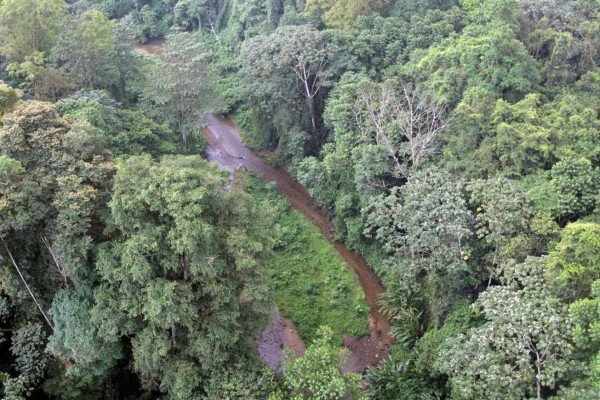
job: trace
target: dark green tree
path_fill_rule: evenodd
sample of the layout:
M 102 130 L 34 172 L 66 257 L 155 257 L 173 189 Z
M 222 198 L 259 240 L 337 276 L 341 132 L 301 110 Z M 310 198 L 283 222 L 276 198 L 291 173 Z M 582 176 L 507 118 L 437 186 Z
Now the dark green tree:
M 0 130 L 0 262 L 0 294 L 10 306 L 11 314 L 8 323 L 18 329 L 39 321 L 44 323 L 46 330 L 36 328 L 35 336 L 45 361 L 20 361 L 21 354 L 14 353 L 14 359 L 6 359 L 7 364 L 24 365 L 16 369 L 38 369 L 39 378 L 7 378 L 10 382 L 19 379 L 24 389 L 31 390 L 39 383 L 48 370 L 63 371 L 58 359 L 46 357 L 44 350 L 48 335 L 57 334 L 56 323 L 61 321 L 60 316 L 54 322 L 48 310 L 57 290 L 68 287 L 83 297 L 89 296 L 95 277 L 90 261 L 90 254 L 95 241 L 102 235 L 102 218 L 113 168 L 111 155 L 102 145 L 84 132 L 72 128 L 69 122 L 59 117 L 53 105 L 34 101 L 18 103 L 13 112 L 4 116 L 4 125 Z M 20 340 L 15 331 L 10 339 L 16 344 Z M 32 347 L 16 345 L 15 350 Z M 64 330 L 59 330 L 58 335 L 65 335 Z
M 111 203 L 111 232 L 117 239 L 101 245 L 96 266 L 102 283 L 95 289 L 95 304 L 92 318 L 100 325 L 99 336 L 110 342 L 115 342 L 126 336 L 132 339 L 132 368 L 139 376 L 144 390 L 161 390 L 176 399 L 202 396 L 213 371 L 222 371 L 235 360 L 250 357 L 249 338 L 255 338 L 263 330 L 271 308 L 262 263 L 270 248 L 265 224 L 269 220 L 262 214 L 261 206 L 242 193 L 225 191 L 228 174 L 197 156 L 164 157 L 159 163 L 146 156 L 130 158 L 121 164 L 117 173 Z
M 596 197 L 600 188 L 600 176 L 598 168 L 594 168 L 589 160 L 583 159 L 565 158 L 553 166 L 551 172 L 551 182 L 554 189 L 558 194 L 558 207 L 557 214 L 561 219 L 566 220 L 585 215 L 592 211 L 595 207 L 597 202 Z

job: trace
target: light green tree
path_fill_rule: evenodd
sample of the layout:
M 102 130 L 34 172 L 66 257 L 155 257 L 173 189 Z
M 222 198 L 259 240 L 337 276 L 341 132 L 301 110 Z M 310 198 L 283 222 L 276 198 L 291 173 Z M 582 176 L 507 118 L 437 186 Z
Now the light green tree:
M 292 89 L 304 98 L 308 106 L 311 123 L 313 130 L 317 130 L 313 100 L 319 93 L 322 87 L 326 86 L 331 75 L 329 67 L 337 48 L 328 41 L 326 35 L 309 25 L 282 26 L 269 35 L 261 35 L 244 42 L 240 57 L 242 66 L 241 72 L 246 91 L 254 97 L 287 102 L 295 96 L 289 94 Z
M 314 11 L 319 11 L 323 12 L 323 19 L 326 24 L 334 28 L 348 28 L 354 24 L 360 16 L 366 15 L 384 5 L 387 1 L 383 0 L 365 1 L 367 0 L 307 0 L 306 5 L 307 10 Z
M 114 21 L 109 20 L 102 12 L 95 10 L 90 10 L 74 18 L 67 28 L 63 30 L 57 41 L 57 44 L 52 51 L 52 58 L 62 71 L 73 77 L 80 86 L 91 88 L 106 88 L 112 85 L 116 86 L 118 78 L 116 40 L 114 29 Z
M 11 87 L 0 81 L 0 119 L 6 113 L 10 112 L 22 96 L 23 94 L 22 92 Z
M 484 180 L 474 180 L 468 184 L 467 189 L 470 193 L 469 203 L 476 213 L 476 234 L 489 248 L 489 252 L 485 257 L 491 271 L 499 264 L 508 258 L 516 258 L 525 254 L 531 254 L 531 244 L 525 243 L 525 249 L 519 249 L 518 242 L 529 242 L 530 224 L 533 217 L 532 201 L 518 184 L 519 183 L 501 177 Z M 515 253 L 515 246 L 520 251 Z
M 446 342 L 446 348 L 438 356 L 439 369 L 450 377 L 453 398 L 462 399 L 484 398 L 491 399 L 522 398 L 534 397 L 541 400 L 544 388 L 553 389 L 573 369 L 570 329 L 565 306 L 549 292 L 544 280 L 545 259 L 541 258 L 529 258 L 523 263 L 508 262 L 501 266 L 499 278 L 503 285 L 490 287 L 481 294 L 474 307 L 481 312 L 486 321 L 482 326 L 472 329 L 465 335 L 460 335 Z
M 582 377 L 566 390 L 566 394 L 565 398 L 572 399 L 578 398 L 587 400 L 588 398 L 592 399 L 596 395 L 600 389 L 600 280 L 596 280 L 592 285 L 590 295 L 588 298 L 581 299 L 576 301 L 569 306 L 569 316 L 573 326 L 572 332 L 573 338 L 577 351 L 586 364 L 587 377 Z
M 531 91 L 539 78 L 534 59 L 529 55 L 525 46 L 519 41 L 513 28 L 500 22 L 484 25 L 471 24 L 458 36 L 454 36 L 437 45 L 430 48 L 424 53 L 415 54 L 413 58 L 418 76 L 425 82 L 427 87 L 441 100 L 447 104 L 456 105 L 461 99 L 466 90 L 475 86 L 484 87 L 495 95 L 513 101 Z
M 23 78 L 31 83 L 35 95 L 39 97 L 39 79 L 40 71 L 59 31 L 61 20 L 67 11 L 67 5 L 64 0 L 3 0 L 0 4 L 0 52 L 9 62 L 8 70 L 14 75 Z
M 548 273 L 551 286 L 559 296 L 569 302 L 588 297 L 592 283 L 600 278 L 600 225 L 593 223 L 575 222 L 569 224 L 561 231 L 560 240 L 548 256 Z
M 188 154 L 191 141 L 200 141 L 201 128 L 205 125 L 204 114 L 218 110 L 219 106 L 218 95 L 215 91 L 215 80 L 214 73 L 208 61 L 208 54 L 197 40 L 194 34 L 188 33 L 176 33 L 169 36 L 157 63 L 148 76 L 147 85 L 144 89 L 142 97 L 147 107 L 149 114 L 156 115 L 158 119 L 168 123 L 174 130 L 180 134 L 184 154 Z
M 473 235 L 473 217 L 468 209 L 464 195 L 465 181 L 455 180 L 445 172 L 431 169 L 416 172 L 404 186 L 391 188 L 390 194 L 375 197 L 369 207 L 364 210 L 367 217 L 366 235 L 374 234 L 388 256 L 385 262 L 385 272 L 393 276 L 394 287 L 406 297 L 421 291 L 428 291 L 430 306 L 435 316 L 440 318 L 451 306 L 451 299 L 462 291 L 479 267 L 473 265 L 470 259 L 471 239 Z
M 283 380 L 281 390 L 277 390 L 268 398 L 272 400 L 295 399 L 293 400 L 312 399 L 317 400 L 366 399 L 366 395 L 361 390 L 360 374 L 351 373 L 342 373 L 341 368 L 347 359 L 348 351 L 337 346 L 332 339 L 332 330 L 328 327 L 320 327 L 317 333 L 318 337 L 307 349 L 305 354 L 301 357 L 292 359 L 283 367 Z

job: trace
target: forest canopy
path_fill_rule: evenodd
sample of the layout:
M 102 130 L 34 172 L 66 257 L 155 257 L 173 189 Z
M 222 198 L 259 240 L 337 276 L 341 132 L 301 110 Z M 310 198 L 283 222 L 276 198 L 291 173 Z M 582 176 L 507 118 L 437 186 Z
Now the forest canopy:
M 0 0 L 0 397 L 4 399 L 435 399 L 597 399 L 600 387 L 600 6 L 599 0 Z M 246 146 L 280 171 L 286 171 L 311 194 L 311 207 L 326 216 L 324 234 L 249 170 L 229 171 L 208 160 L 206 130 L 217 114 L 232 119 Z M 378 341 L 388 334 L 369 327 L 369 301 L 352 269 L 336 251 L 343 243 L 366 262 L 386 292 L 372 304 L 391 326 L 382 359 L 359 371 L 353 370 L 349 341 Z M 273 323 L 274 310 L 293 320 L 307 346 L 303 357 L 286 351 L 273 371 L 260 359 L 256 344 Z

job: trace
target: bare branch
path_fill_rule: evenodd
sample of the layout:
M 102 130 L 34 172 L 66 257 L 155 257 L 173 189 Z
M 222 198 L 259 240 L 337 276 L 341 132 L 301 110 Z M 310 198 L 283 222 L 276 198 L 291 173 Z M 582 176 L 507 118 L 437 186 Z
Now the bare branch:
M 68 280 L 65 272 L 59 261 L 48 240 L 45 236 L 41 235 L 41 238 L 43 242 L 50 254 L 54 262 L 57 269 L 63 280 L 66 287 L 68 287 Z
M 359 85 L 358 93 L 359 101 L 354 112 L 359 129 L 368 136 L 373 134 L 375 142 L 386 148 L 396 166 L 395 174 L 400 177 L 408 177 L 409 172 L 402 157 L 407 157 L 414 171 L 419 169 L 425 157 L 435 152 L 436 148 L 435 138 L 447 127 L 450 118 L 446 117 L 446 109 L 437 103 L 428 95 L 409 88 L 403 82 L 397 90 L 391 83 L 386 82 L 378 89 Z
M 219 37 L 213 25 L 212 20 L 209 16 L 208 20 L 209 24 L 209 30 L 215 37 L 219 46 L 221 47 L 221 42 Z

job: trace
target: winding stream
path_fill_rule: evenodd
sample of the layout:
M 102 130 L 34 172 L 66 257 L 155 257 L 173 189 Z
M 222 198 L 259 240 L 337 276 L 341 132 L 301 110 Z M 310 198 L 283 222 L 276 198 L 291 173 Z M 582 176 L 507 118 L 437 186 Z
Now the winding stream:
M 387 351 L 392 341 L 390 334 L 390 320 L 380 312 L 377 304 L 378 300 L 384 289 L 375 273 L 369 268 L 365 260 L 360 255 L 346 247 L 343 243 L 334 239 L 332 235 L 333 227 L 325 214 L 316 204 L 304 187 L 292 179 L 285 169 L 269 165 L 244 145 L 235 126 L 232 121 L 211 114 L 208 118 L 208 128 L 203 132 L 208 143 L 207 150 L 208 160 L 217 162 L 222 168 L 232 170 L 245 169 L 255 172 L 261 176 L 265 182 L 275 182 L 277 192 L 288 200 L 292 206 L 310 219 L 322 232 L 329 240 L 341 256 L 357 275 L 370 309 L 370 328 L 371 336 L 353 341 L 347 337 L 343 343 L 351 350 L 352 355 L 349 364 L 357 364 L 350 370 L 362 370 L 364 366 L 376 364 L 381 358 L 387 356 Z

